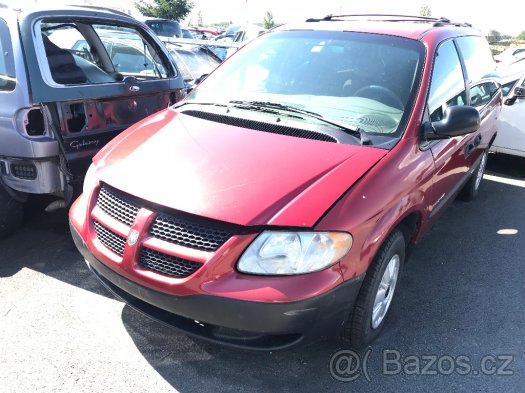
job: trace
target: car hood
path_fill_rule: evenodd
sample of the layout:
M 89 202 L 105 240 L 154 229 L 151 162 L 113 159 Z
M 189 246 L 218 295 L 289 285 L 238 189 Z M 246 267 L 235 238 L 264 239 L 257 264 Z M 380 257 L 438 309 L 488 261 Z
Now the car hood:
M 213 122 L 166 110 L 145 120 L 113 141 L 94 158 L 98 177 L 103 182 L 142 199 L 174 209 L 210 218 L 243 225 L 274 225 L 308 227 L 313 226 L 338 198 L 388 152 L 382 149 L 317 141 L 247 129 Z

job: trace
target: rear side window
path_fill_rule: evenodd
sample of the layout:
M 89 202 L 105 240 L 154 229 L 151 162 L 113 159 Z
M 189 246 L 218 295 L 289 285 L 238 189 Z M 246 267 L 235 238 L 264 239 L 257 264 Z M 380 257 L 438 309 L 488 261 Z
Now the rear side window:
M 12 49 L 11 40 L 8 28 L 4 21 L 0 18 L 0 91 L 10 91 L 14 90 L 16 83 Z
M 434 64 L 428 103 L 431 121 L 437 121 L 441 120 L 447 107 L 457 105 L 466 105 L 466 93 L 463 72 L 456 48 L 453 41 L 448 41 L 440 45 L 437 51 Z
M 471 105 L 477 108 L 483 107 L 491 101 L 493 97 L 498 93 L 499 87 L 495 82 L 490 81 L 486 81 L 473 86 L 470 89 Z
M 469 83 L 476 83 L 488 74 L 495 70 L 495 64 L 489 47 L 487 42 L 484 38 L 476 36 L 469 36 L 465 37 L 461 37 L 456 39 L 458 45 L 464 60 Z

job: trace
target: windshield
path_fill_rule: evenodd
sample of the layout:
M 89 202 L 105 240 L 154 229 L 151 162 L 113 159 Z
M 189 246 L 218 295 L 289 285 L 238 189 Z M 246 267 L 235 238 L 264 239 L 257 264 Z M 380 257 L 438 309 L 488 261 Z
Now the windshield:
M 418 41 L 397 37 L 374 34 L 326 31 L 283 31 L 269 33 L 255 40 L 214 72 L 186 99 L 186 103 L 209 103 L 228 104 L 234 101 L 253 101 L 277 103 L 316 113 L 324 118 L 370 134 L 398 138 L 403 132 L 419 82 L 424 55 L 424 46 Z
M 197 47 L 193 49 L 180 49 L 171 44 L 167 44 L 168 49 L 174 58 L 177 65 L 181 70 L 186 81 L 195 79 L 201 76 L 209 73 L 221 63 L 209 54 Z

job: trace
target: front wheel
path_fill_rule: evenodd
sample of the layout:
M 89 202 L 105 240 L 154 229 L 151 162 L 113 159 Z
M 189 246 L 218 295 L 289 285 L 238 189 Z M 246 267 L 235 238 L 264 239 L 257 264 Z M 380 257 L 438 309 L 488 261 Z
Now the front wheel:
M 384 324 L 393 299 L 405 258 L 405 240 L 401 231 L 395 230 L 386 239 L 368 270 L 365 277 L 351 316 L 343 332 L 343 339 L 351 344 L 355 348 L 361 348 L 371 343 L 379 334 Z
M 6 237 L 15 231 L 22 223 L 23 219 L 24 207 L 23 203 L 19 202 L 12 198 L 2 185 L 0 185 L 0 238 Z
M 478 196 L 481 183 L 486 167 L 487 162 L 488 158 L 488 153 L 486 149 L 482 155 L 479 163 L 471 177 L 465 185 L 460 195 L 461 200 L 470 201 L 474 199 Z

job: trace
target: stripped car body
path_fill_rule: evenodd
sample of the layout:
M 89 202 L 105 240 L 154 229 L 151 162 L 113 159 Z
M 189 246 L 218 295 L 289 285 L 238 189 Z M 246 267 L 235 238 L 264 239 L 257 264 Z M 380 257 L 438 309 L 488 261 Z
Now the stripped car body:
M 109 11 L 71 7 L 23 12 L 8 12 L 0 20 L 0 26 L 5 63 L 0 71 L 7 82 L 0 85 L 0 138 L 1 192 L 22 203 L 26 194 L 56 194 L 64 197 L 66 203 L 70 202 L 82 180 L 94 154 L 116 135 L 132 124 L 166 107 L 183 96 L 183 81 L 164 46 L 148 28 L 130 17 Z M 98 34 L 104 28 L 119 30 L 141 41 L 144 53 L 143 71 L 135 74 L 119 70 L 117 60 L 109 55 Z M 89 42 L 89 47 L 82 51 L 73 49 L 73 43 L 80 38 Z M 11 232 L 0 224 L 0 234 Z M 16 226 L 14 222 L 5 226 Z M 0 217 L 6 212 L 0 211 Z

